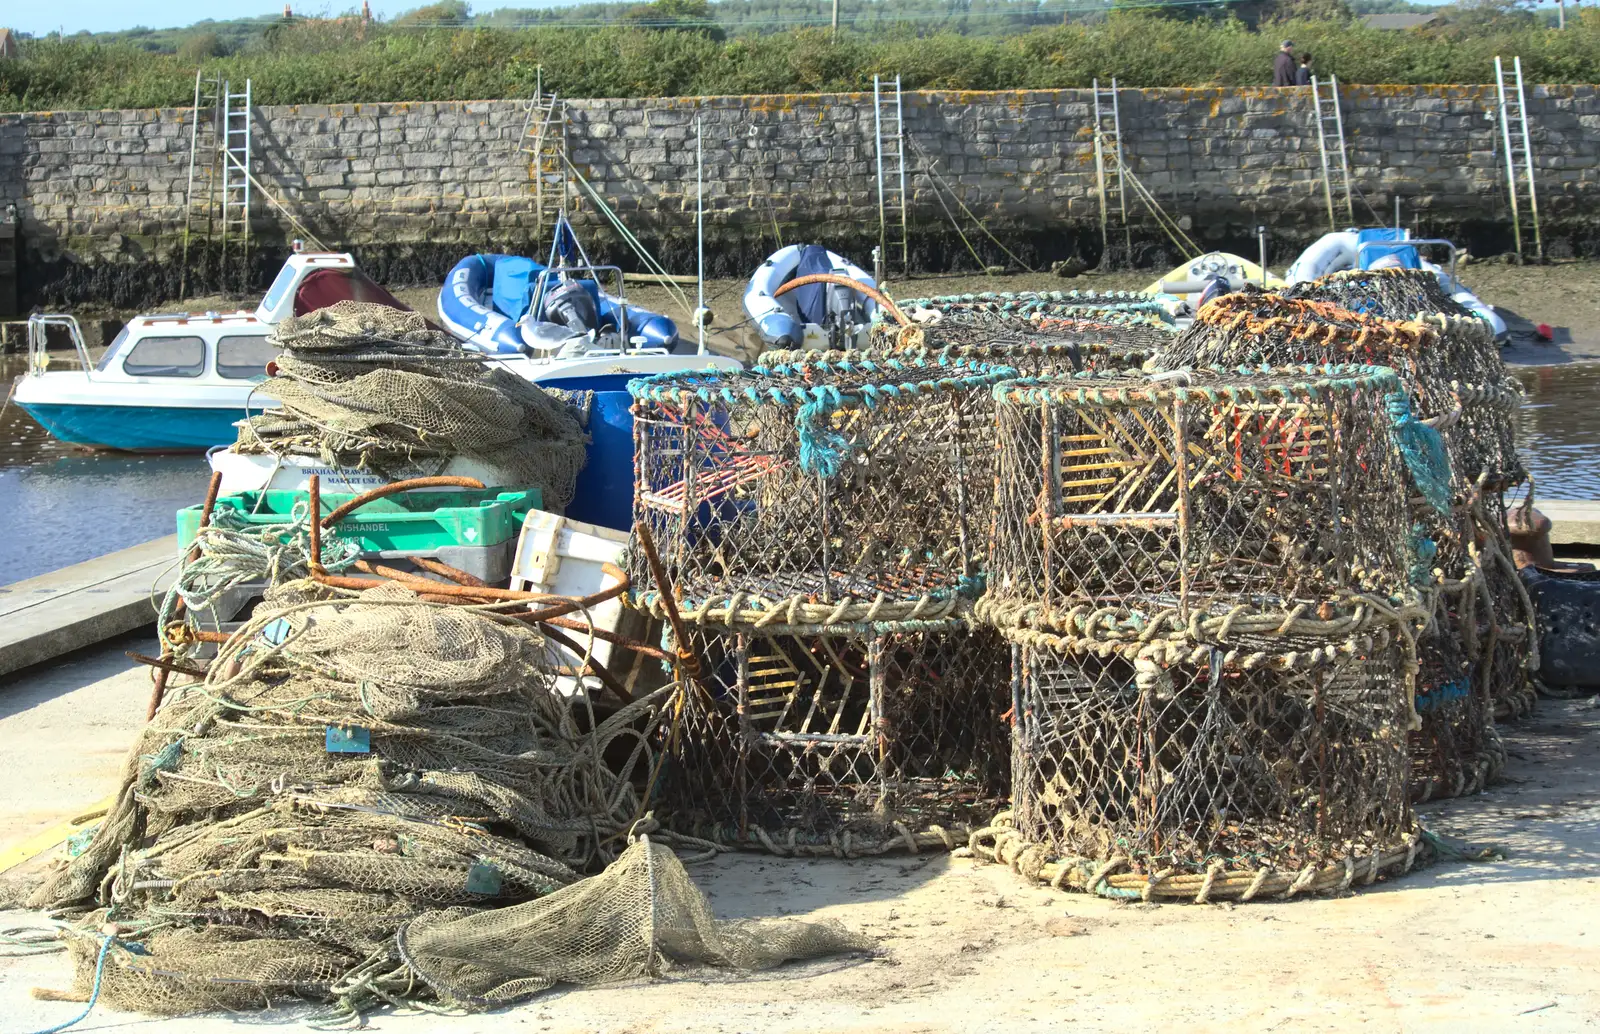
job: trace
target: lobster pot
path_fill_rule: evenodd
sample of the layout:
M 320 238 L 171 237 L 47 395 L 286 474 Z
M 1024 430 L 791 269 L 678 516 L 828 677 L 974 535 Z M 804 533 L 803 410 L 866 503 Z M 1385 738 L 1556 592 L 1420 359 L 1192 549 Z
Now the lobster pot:
M 923 331 L 921 347 L 884 350 L 809 352 L 789 350 L 774 350 L 762 353 L 759 361 L 765 365 L 815 359 L 833 361 L 895 357 L 930 362 L 972 362 L 1009 367 L 1022 377 L 1112 369 L 1139 369 L 1154 353 L 1154 347 L 1123 343 L 1111 335 L 1084 334 L 1082 340 L 1016 328 L 960 325 Z
M 721 843 L 793 853 L 871 853 L 901 847 L 954 847 L 965 843 L 965 828 L 985 822 L 1002 806 L 1009 790 L 1008 731 L 1002 715 L 1009 705 L 1009 652 L 994 632 L 950 621 L 908 623 L 893 632 L 863 627 L 731 629 L 696 626 L 692 646 L 704 674 L 687 685 L 682 717 L 670 733 L 656 809 L 674 829 Z
M 649 526 L 681 611 L 728 625 L 781 619 L 790 625 L 933 618 L 951 615 L 961 599 L 979 591 L 992 479 L 992 386 L 1011 372 L 952 359 L 878 357 L 867 359 L 808 359 L 739 371 L 664 375 L 631 382 L 635 399 L 636 515 Z M 637 604 L 660 615 L 662 601 L 636 550 L 632 570 Z
M 1153 366 L 1165 370 L 1211 365 L 1359 363 L 1394 368 L 1421 418 L 1436 420 L 1451 452 L 1453 470 L 1463 486 L 1471 486 L 1483 472 L 1492 488 L 1519 481 L 1523 469 L 1515 451 L 1515 413 L 1522 389 L 1507 377 L 1490 329 L 1476 317 L 1432 314 L 1393 320 L 1350 311 L 1327 302 L 1245 292 L 1225 296 L 1205 306 L 1188 329 L 1154 358 Z
M 1039 294 L 950 296 L 909 302 L 904 308 L 918 321 L 911 330 L 923 334 L 922 347 L 982 346 L 997 335 L 1037 337 L 1058 342 L 1106 345 L 1109 349 L 1151 354 L 1170 345 L 1177 330 L 1163 306 L 1147 297 L 1124 292 L 1101 296 L 1091 292 L 1051 292 Z M 908 331 L 881 324 L 875 328 L 875 338 L 891 335 L 903 342 Z
M 928 297 L 899 302 L 899 308 L 917 322 L 984 324 L 1021 323 L 1043 319 L 1091 320 L 1108 323 L 1172 326 L 1172 319 L 1166 305 L 1148 295 L 1129 291 L 1048 291 L 1044 292 L 988 292 Z
M 1498 778 L 1504 768 L 1505 752 L 1494 726 L 1494 705 L 1484 665 L 1472 662 L 1464 645 L 1471 638 L 1461 623 L 1472 618 L 1470 610 L 1463 614 L 1460 596 L 1440 593 L 1432 626 L 1417 641 L 1418 670 L 1414 702 L 1420 726 L 1410 734 L 1411 768 L 1411 800 L 1418 802 L 1479 792 Z
M 1171 370 L 1210 366 L 1329 364 L 1381 365 L 1394 369 L 1421 416 L 1432 417 L 1450 412 L 1454 402 L 1447 387 L 1456 374 L 1438 353 L 1438 332 L 1423 322 L 1381 319 L 1345 310 L 1325 302 L 1296 300 L 1273 294 L 1250 291 L 1227 294 L 1202 307 L 1191 324 L 1153 361 L 1156 369 Z
M 1268 869 L 1290 873 L 1344 866 L 1345 860 L 1378 857 L 1401 842 L 1414 826 L 1407 795 L 1409 710 L 1400 656 L 1385 634 L 1357 641 L 1267 639 L 1233 653 L 1202 646 L 1175 659 L 1122 656 L 1097 644 L 1026 632 L 1014 634 L 1014 825 L 1025 841 L 1043 845 L 1058 858 L 1117 863 L 1132 872 L 1159 875 Z
M 1390 319 L 1410 319 L 1419 314 L 1437 314 L 1456 317 L 1470 317 L 1472 312 L 1445 291 L 1436 272 L 1420 269 L 1387 268 L 1372 270 L 1346 270 L 1329 274 L 1312 281 L 1296 284 L 1284 289 L 1283 294 L 1288 298 L 1329 303 L 1350 311 Z
M 1188 387 L 1124 373 L 1020 380 L 997 387 L 998 481 L 987 594 L 979 604 L 981 617 L 1003 627 L 1031 627 L 1087 636 L 1186 634 L 1199 640 L 1313 620 L 1322 635 L 1381 620 L 1383 608 L 1353 600 L 1362 594 L 1386 600 L 1408 598 L 1412 545 L 1402 463 L 1387 419 L 1372 416 L 1398 388 L 1392 371 L 1367 367 L 1302 368 L 1266 371 L 1200 371 L 1188 376 Z
M 968 358 L 985 359 L 985 350 L 999 347 L 1015 351 L 1027 351 L 1019 345 L 1035 342 L 1056 346 L 1079 344 L 1082 356 L 1076 369 L 1093 369 L 1111 366 L 1139 366 L 1161 349 L 1170 345 L 1175 333 L 1173 325 L 1152 317 L 1102 314 L 1097 317 L 1039 317 L 1019 322 L 940 322 L 924 329 L 925 347 L 954 350 L 975 349 L 976 354 L 967 354 Z M 1025 372 L 1058 372 L 1062 371 L 1031 371 L 1021 368 Z

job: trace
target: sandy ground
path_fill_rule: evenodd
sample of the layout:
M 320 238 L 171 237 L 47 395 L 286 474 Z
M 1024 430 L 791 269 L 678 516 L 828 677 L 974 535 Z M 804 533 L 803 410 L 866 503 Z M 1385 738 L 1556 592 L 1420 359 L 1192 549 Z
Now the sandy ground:
M 368 1018 L 373 1029 L 403 1032 L 521 1030 L 567 1034 L 675 1031 L 910 1034 L 914 1032 L 1077 1031 L 1578 1031 L 1600 1027 L 1600 932 L 1592 923 L 1600 904 L 1600 699 L 1543 703 L 1536 718 L 1504 730 L 1513 761 L 1505 781 L 1488 793 L 1423 808 L 1423 821 L 1435 830 L 1504 846 L 1508 859 L 1484 864 L 1442 864 L 1346 897 L 1235 906 L 1121 904 L 1027 885 L 1004 869 L 941 855 L 862 861 L 791 862 L 757 855 L 726 856 L 691 871 L 724 916 L 829 916 L 878 938 L 877 954 L 793 965 L 759 975 L 681 970 L 649 984 L 556 991 L 500 1013 L 455 1019 L 381 1013 Z M 140 721 L 147 679 L 122 657 L 123 649 L 151 649 L 130 639 L 0 683 L 0 845 L 110 791 L 118 765 L 116 742 L 129 740 Z M 68 986 L 67 962 L 53 955 L 0 961 L 0 1031 L 34 1031 L 72 1017 L 80 1006 L 31 999 L 29 988 Z M 178 1034 L 303 1020 L 299 1006 L 260 1016 L 205 1016 L 166 1021 L 99 1010 L 78 1029 L 160 1029 Z M 29 916 L 6 912 L 0 927 Z

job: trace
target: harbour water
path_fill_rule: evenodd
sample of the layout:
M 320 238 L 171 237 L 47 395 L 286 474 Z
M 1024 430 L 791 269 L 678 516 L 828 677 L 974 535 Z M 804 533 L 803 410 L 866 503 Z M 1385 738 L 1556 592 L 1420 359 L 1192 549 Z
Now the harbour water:
M 1600 499 L 1600 363 L 1574 363 L 1556 366 L 1512 366 L 1507 368 L 1522 384 L 1526 392 L 1519 416 L 1518 444 L 1523 460 L 1534 480 L 1537 498 L 1562 499 Z
M 13 403 L 0 412 L 0 586 L 172 533 L 176 509 L 201 501 L 209 473 L 202 457 L 192 454 L 160 455 L 95 454 L 65 446 L 55 441 Z M 1600 363 L 1555 366 L 1510 368 L 1528 392 L 1520 416 L 1519 446 L 1542 499 L 1600 499 Z M 12 379 L 22 373 L 25 361 L 19 356 L 0 356 L 0 382 L 8 393 Z
M 12 583 L 173 533 L 176 509 L 203 500 L 209 473 L 203 457 L 196 454 L 150 455 L 89 453 L 57 442 L 12 402 L 0 414 L 0 585 Z M 9 395 L 13 378 L 22 374 L 26 364 L 22 356 L 0 356 L 0 399 Z

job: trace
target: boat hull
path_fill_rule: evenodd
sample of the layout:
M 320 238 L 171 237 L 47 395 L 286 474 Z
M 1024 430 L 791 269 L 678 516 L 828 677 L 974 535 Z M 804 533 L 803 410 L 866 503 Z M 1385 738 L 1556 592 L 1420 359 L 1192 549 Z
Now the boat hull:
M 237 434 L 235 423 L 247 415 L 242 408 L 164 407 L 31 402 L 18 399 L 18 403 L 33 419 L 58 440 L 78 446 L 127 451 L 198 451 L 235 442 Z

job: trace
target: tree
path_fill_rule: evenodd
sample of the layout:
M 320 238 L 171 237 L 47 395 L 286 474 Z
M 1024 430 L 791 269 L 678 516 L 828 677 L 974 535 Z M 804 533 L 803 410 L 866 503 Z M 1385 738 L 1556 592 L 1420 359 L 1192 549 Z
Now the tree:
M 187 63 L 199 64 L 208 59 L 227 55 L 227 49 L 216 32 L 200 32 L 185 37 L 177 46 L 177 55 Z
M 1268 0 L 1262 6 L 1259 19 L 1261 23 L 1296 21 L 1319 21 L 1345 23 L 1354 19 L 1354 13 L 1346 0 Z
M 693 32 L 717 41 L 725 40 L 725 32 L 717 22 L 707 0 L 653 0 L 653 2 L 630 8 L 623 16 L 622 21 L 652 30 Z
M 440 2 L 407 11 L 396 18 L 394 24 L 403 27 L 452 26 L 466 25 L 470 18 L 470 9 L 467 3 L 457 0 L 442 0 Z
M 1438 8 L 1439 18 L 1426 28 L 1452 36 L 1465 36 L 1497 31 L 1522 30 L 1533 27 L 1537 21 L 1534 12 L 1535 0 L 1457 0 L 1459 2 Z

